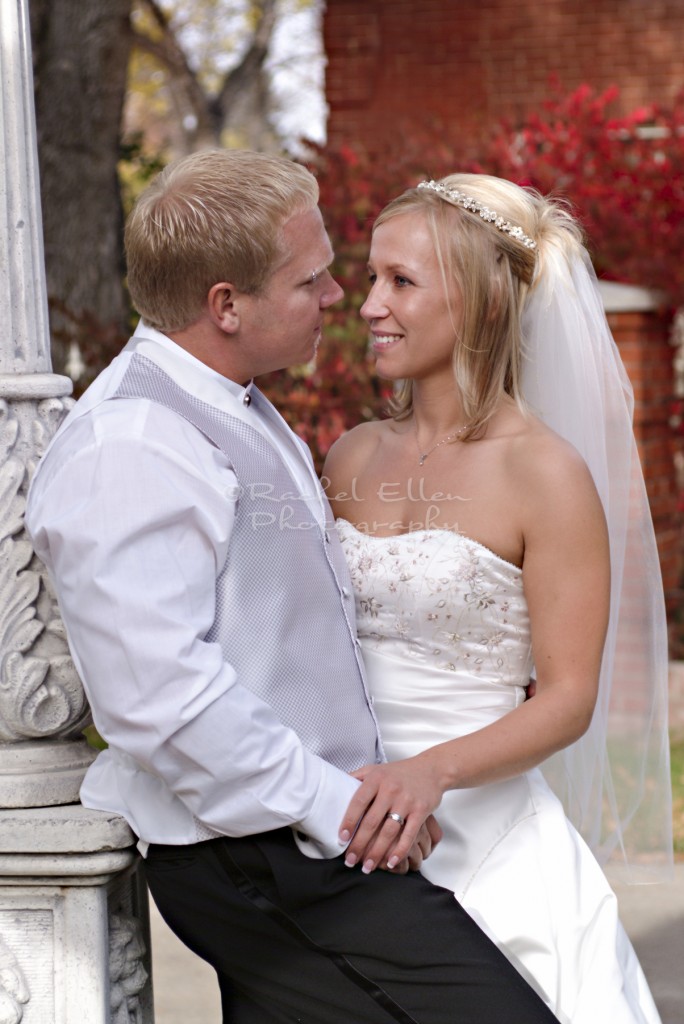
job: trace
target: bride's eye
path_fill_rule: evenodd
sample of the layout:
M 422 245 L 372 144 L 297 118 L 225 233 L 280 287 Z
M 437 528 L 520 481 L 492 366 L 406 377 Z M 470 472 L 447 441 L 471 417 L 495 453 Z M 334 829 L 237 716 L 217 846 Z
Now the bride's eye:
M 394 278 L 394 282 L 397 287 L 403 288 L 412 283 L 408 278 L 402 275 L 397 274 Z

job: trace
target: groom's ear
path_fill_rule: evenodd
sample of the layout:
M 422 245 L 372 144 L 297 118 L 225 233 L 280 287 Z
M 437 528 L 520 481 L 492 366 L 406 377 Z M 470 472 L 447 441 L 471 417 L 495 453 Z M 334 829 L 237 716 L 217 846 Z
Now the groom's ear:
M 227 282 L 220 282 L 211 287 L 207 296 L 207 313 L 213 324 L 226 334 L 236 334 L 240 326 L 240 293 L 233 285 Z

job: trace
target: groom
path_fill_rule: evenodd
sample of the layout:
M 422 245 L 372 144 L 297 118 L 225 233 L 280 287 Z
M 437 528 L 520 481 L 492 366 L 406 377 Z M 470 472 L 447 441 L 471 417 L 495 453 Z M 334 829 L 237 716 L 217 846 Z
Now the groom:
M 308 453 L 251 381 L 257 375 L 312 359 L 319 341 L 324 311 L 343 294 L 328 271 L 333 255 L 317 205 L 318 187 L 309 172 L 289 161 L 248 152 L 199 153 L 167 168 L 139 199 L 126 227 L 129 289 L 142 320 L 129 344 L 83 396 L 58 432 L 35 476 L 28 503 L 27 527 L 55 585 L 75 661 L 90 700 L 96 726 L 109 743 L 86 775 L 81 794 L 84 805 L 122 813 L 140 839 L 151 891 L 167 922 L 188 945 L 217 969 L 226 1021 L 244 1024 L 304 1021 L 320 1024 L 445 1023 L 532 1024 L 556 1020 L 450 895 L 413 872 L 406 875 L 344 866 L 349 836 L 337 832 L 358 784 L 347 772 L 383 757 L 359 656 L 350 580 Z M 418 821 L 402 833 L 401 792 L 396 792 L 396 811 L 374 822 L 371 808 L 346 856 L 350 863 L 373 835 L 373 849 L 402 863 L 416 836 Z

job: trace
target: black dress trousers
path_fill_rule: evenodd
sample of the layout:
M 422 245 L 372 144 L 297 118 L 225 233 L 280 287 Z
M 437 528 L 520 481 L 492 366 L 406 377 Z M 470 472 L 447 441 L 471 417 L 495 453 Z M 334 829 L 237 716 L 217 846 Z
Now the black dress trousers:
M 401 876 L 378 870 L 368 876 L 345 866 L 342 857 L 331 860 L 310 860 L 298 850 L 289 828 L 245 838 L 220 838 L 188 846 L 151 845 L 145 864 L 150 891 L 164 919 L 185 944 L 216 969 L 221 989 L 224 1024 L 397 1024 L 549 1024 L 557 1019 L 448 892 L 431 884 L 416 872 Z

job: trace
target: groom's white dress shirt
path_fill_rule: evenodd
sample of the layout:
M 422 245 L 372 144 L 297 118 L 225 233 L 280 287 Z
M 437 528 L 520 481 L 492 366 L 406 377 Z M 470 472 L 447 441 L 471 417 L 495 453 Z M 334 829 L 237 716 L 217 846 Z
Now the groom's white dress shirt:
M 311 838 L 299 847 L 312 856 L 336 856 L 344 849 L 337 836 L 340 822 L 358 782 L 305 749 L 294 731 L 284 726 L 267 704 L 244 687 L 216 644 L 202 642 L 213 621 L 215 595 L 212 585 L 228 555 L 238 481 L 221 450 L 206 442 L 194 427 L 162 405 L 145 400 L 110 401 L 136 351 L 201 400 L 250 424 L 275 446 L 319 522 L 325 520 L 320 491 L 308 453 L 271 405 L 244 402 L 250 390 L 219 375 L 161 334 L 141 323 L 125 350 L 97 380 L 69 416 L 51 444 L 51 459 L 39 465 L 28 496 L 26 523 L 37 553 L 47 566 L 59 600 L 77 669 L 96 710 L 95 723 L 110 745 L 88 770 L 80 795 L 85 806 L 122 813 L 141 840 L 143 852 L 149 842 L 184 845 L 214 834 L 247 835 L 291 825 Z

